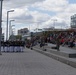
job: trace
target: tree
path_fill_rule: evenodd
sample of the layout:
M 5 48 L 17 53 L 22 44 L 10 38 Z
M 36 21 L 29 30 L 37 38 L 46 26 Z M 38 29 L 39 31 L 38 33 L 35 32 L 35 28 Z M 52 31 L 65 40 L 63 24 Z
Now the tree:
M 16 36 L 16 40 L 22 40 L 22 36 L 20 35 L 16 35 L 15 38 Z

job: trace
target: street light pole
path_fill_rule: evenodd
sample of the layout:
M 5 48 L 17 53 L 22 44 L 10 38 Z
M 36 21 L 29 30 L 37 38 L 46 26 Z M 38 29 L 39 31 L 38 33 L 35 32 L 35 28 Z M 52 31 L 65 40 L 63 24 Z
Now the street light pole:
M 16 25 L 11 25 L 11 30 L 11 35 L 13 35 L 13 30 L 15 30 L 15 28 L 12 28 L 12 27 Z
M 38 32 L 39 26 L 39 21 L 37 24 L 37 29 L 36 27 L 37 31 L 35 32 Z
M 16 21 L 14 20 L 10 20 L 9 23 L 9 39 L 11 34 L 11 28 L 12 30 L 11 26 L 12 28 L 11 23 L 12 21 Z
M 9 12 L 14 12 L 14 10 L 9 10 L 11 11 L 7 11 L 7 24 L 6 35 L 6 40 L 8 40 L 8 24 Z
M 1 54 L 1 43 L 2 31 L 2 26 L 1 28 L 2 24 L 2 4 L 3 0 L 0 0 L 0 56 Z
M 55 22 L 58 20 L 56 19 L 52 19 L 53 23 L 53 28 L 55 28 Z
M 12 28 L 12 34 L 11 32 L 12 39 L 10 40 L 14 41 L 15 39 L 15 34 L 14 36 L 15 31 L 15 28 Z M 12 25 L 11 27 L 15 26 L 16 25 Z
M 12 35 L 14 35 L 15 29 L 16 28 L 12 28 Z M 13 26 L 15 26 L 14 24 Z

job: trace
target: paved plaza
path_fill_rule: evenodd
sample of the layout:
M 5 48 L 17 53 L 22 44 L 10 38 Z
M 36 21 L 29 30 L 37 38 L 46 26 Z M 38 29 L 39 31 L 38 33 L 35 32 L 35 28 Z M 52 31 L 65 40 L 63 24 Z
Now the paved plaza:
M 60 62 L 44 55 L 29 49 L 26 49 L 25 47 L 25 51 L 22 53 L 2 53 L 2 55 L 0 55 L 0 75 L 76 75 L 76 68 L 74 68 L 70 66 Z
M 48 44 L 43 47 L 41 47 L 40 49 L 39 44 L 34 47 L 33 47 L 35 51 L 39 52 L 40 53 L 50 57 L 54 59 L 64 63 L 71 66 L 76 68 L 76 49 L 68 48 L 69 47 L 64 47 L 60 46 L 60 51 L 57 51 L 57 49 L 53 49 L 50 47 L 55 47 L 56 45 L 48 43 Z

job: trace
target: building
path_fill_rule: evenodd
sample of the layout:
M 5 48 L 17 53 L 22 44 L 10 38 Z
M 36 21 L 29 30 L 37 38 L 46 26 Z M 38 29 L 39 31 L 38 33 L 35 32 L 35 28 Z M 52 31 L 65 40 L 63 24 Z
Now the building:
M 75 14 L 71 16 L 71 28 L 76 28 L 76 14 Z
M 22 36 L 22 40 L 24 40 L 28 38 L 29 36 L 30 38 L 30 33 L 28 29 L 29 28 L 24 28 L 19 30 L 18 31 L 18 35 L 21 35 Z
M 21 36 L 25 35 L 29 32 L 28 28 L 25 28 L 18 30 L 18 35 L 22 35 Z

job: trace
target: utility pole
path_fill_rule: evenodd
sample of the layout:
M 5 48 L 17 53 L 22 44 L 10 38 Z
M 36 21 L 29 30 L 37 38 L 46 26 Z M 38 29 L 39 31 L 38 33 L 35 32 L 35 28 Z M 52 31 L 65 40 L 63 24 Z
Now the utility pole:
M 0 0 L 0 55 L 2 55 L 1 52 L 1 43 L 2 31 L 2 26 L 1 28 L 2 24 L 2 4 L 3 0 Z

